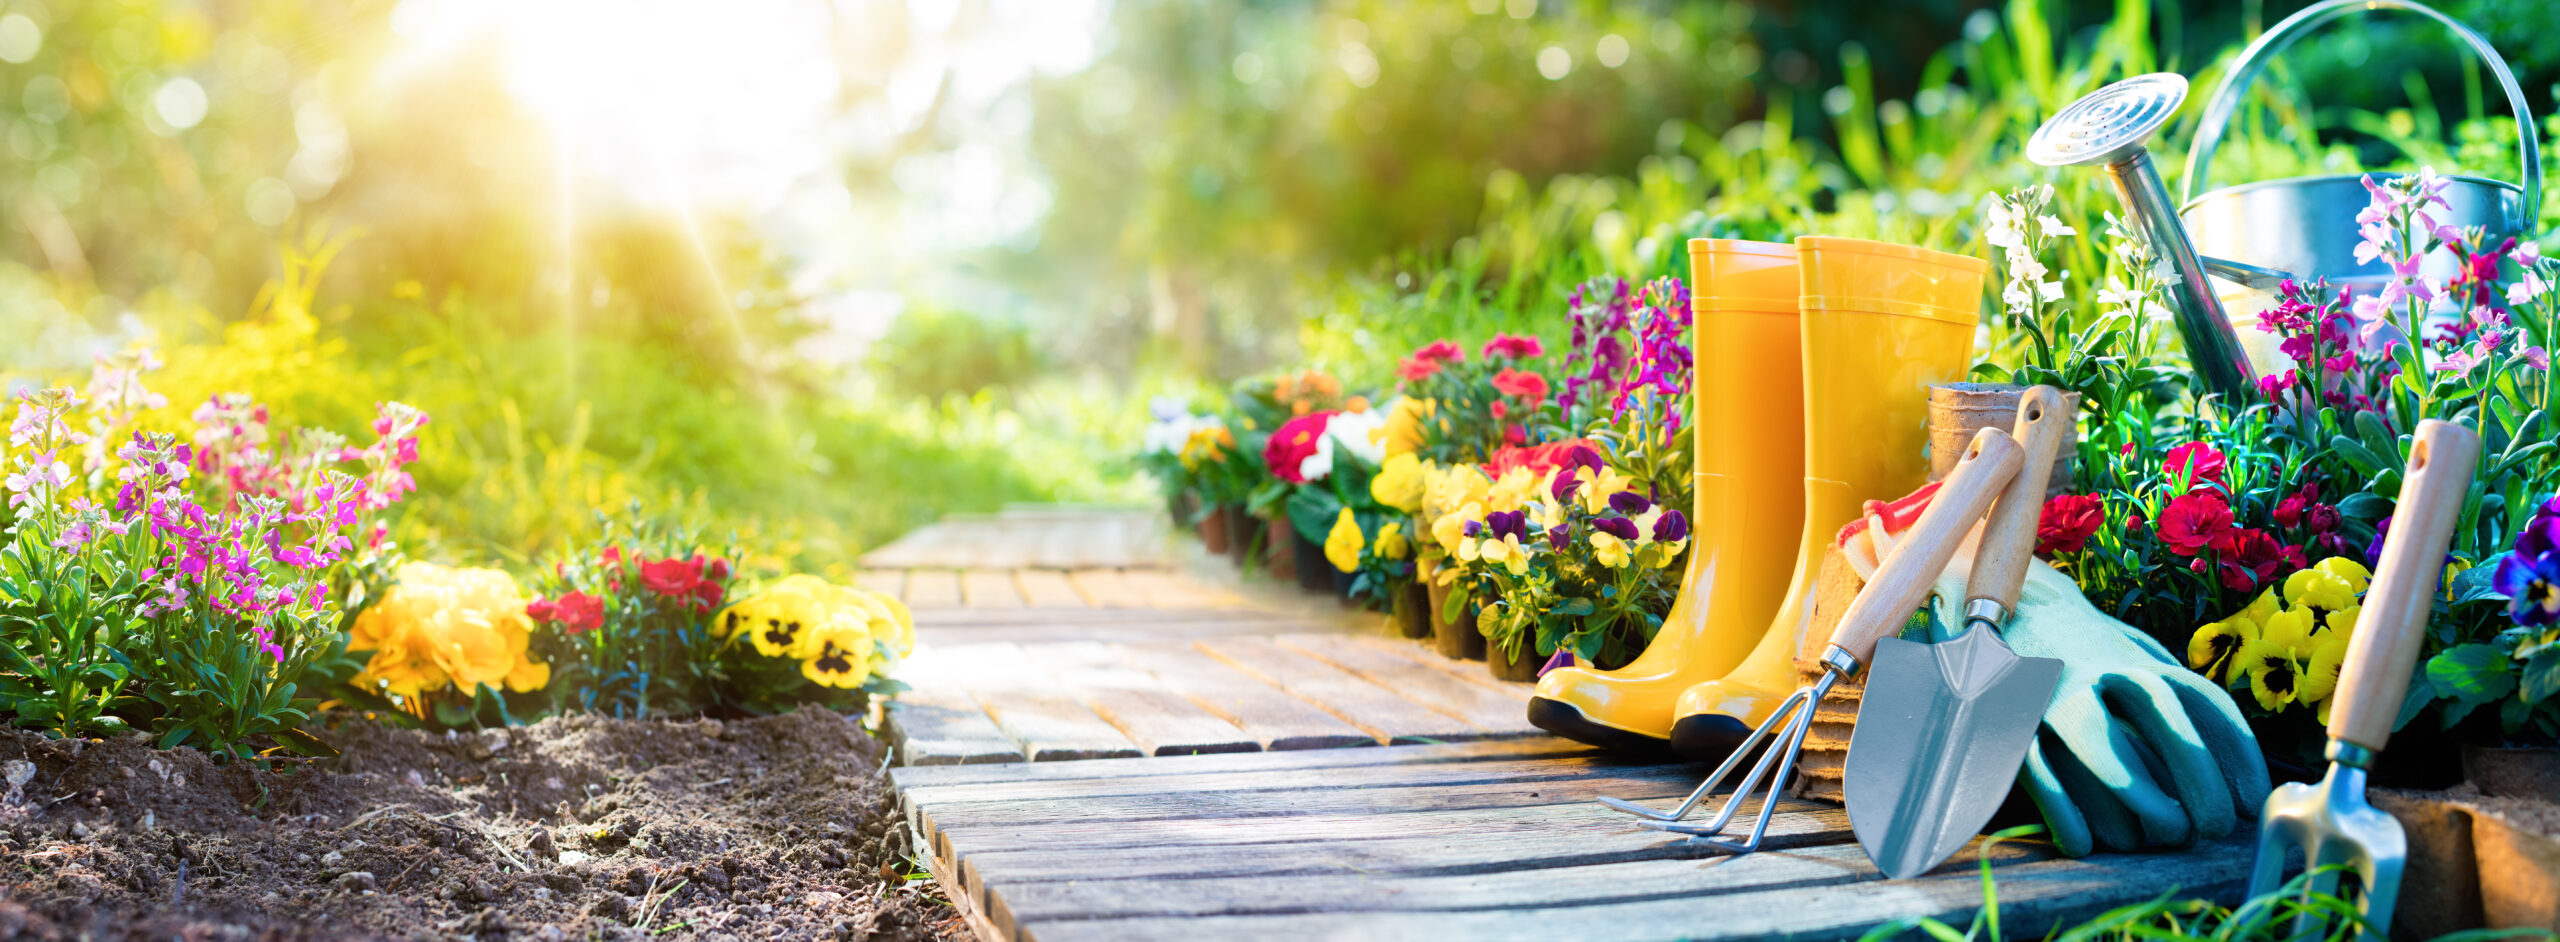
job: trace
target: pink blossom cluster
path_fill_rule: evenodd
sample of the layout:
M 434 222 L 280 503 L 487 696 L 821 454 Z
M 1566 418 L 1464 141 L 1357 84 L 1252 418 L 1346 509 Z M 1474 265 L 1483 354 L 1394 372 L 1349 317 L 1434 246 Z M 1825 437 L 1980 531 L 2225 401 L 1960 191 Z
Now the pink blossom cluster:
M 1564 366 L 1565 378 L 1554 396 L 1558 407 L 1568 415 L 1589 396 L 1608 394 L 1613 417 L 1623 419 L 1631 408 L 1638 408 L 1639 393 L 1651 389 L 1653 401 L 1660 404 L 1659 422 L 1665 436 L 1678 430 L 1684 418 L 1669 404 L 1688 389 L 1694 358 L 1686 339 L 1691 319 L 1689 294 L 1680 279 L 1665 277 L 1635 287 L 1621 278 L 1576 287 L 1569 299 L 1570 340 Z

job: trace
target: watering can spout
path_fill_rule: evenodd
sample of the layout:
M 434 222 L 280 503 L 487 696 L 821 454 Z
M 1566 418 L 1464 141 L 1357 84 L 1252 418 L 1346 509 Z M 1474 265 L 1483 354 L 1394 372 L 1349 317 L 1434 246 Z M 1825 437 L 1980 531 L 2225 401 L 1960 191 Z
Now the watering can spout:
M 2155 73 L 2113 83 L 2069 105 L 2038 128 L 2026 147 L 2029 158 L 2047 166 L 2097 165 L 2105 171 L 2127 210 L 2127 219 L 2150 250 L 2176 324 L 2206 391 L 2232 403 L 2247 403 L 2256 393 L 2256 374 L 2210 282 L 2206 265 L 2198 256 L 2144 142 L 2173 115 L 2186 96 L 2187 80 L 2175 74 Z

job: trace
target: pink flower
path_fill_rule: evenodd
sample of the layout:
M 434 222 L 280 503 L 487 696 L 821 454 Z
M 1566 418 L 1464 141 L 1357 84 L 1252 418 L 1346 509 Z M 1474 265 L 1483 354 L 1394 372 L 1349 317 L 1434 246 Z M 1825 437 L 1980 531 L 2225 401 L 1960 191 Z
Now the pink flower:
M 2225 498 L 2217 491 L 2198 491 L 2174 498 L 2165 506 L 2156 533 L 2177 554 L 2192 556 L 2212 545 L 2234 526 L 2233 514 Z
M 1519 336 L 1498 334 L 1483 346 L 1482 355 L 1489 358 L 1527 359 L 1542 356 L 1544 352 L 1542 343 L 1535 336 Z
M 1505 395 L 1524 400 L 1533 401 L 1545 398 L 1550 388 L 1544 377 L 1534 372 L 1505 368 L 1492 379 L 1492 384 Z
M 2217 485 L 2221 484 L 2226 470 L 2226 456 L 2210 444 L 2202 442 L 2190 442 L 2169 449 L 2164 462 L 2164 473 L 2174 476 L 2185 475 L 2190 491 L 2208 482 Z

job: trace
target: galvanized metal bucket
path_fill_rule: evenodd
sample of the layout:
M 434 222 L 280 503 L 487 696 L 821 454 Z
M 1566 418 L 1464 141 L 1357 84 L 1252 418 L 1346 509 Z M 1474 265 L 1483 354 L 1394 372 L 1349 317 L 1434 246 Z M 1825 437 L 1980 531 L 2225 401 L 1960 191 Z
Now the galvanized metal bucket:
M 2247 88 L 2274 56 L 2312 30 L 2355 12 L 2394 10 L 2418 14 L 2441 24 L 2471 49 L 2497 79 L 2518 122 L 2521 184 L 2467 175 L 2446 175 L 2453 183 L 2442 194 L 2450 205 L 2449 217 L 2438 221 L 2460 228 L 2483 227 L 2490 246 L 2513 234 L 2530 238 L 2541 204 L 2541 166 L 2535 125 L 2515 78 L 2504 60 L 2482 36 L 2455 20 L 2414 0 L 2327 0 L 2284 19 L 2246 48 L 2213 92 L 2202 115 L 2183 175 L 2186 198 L 2180 215 L 2198 253 L 2285 272 L 2304 279 L 2322 277 L 2363 294 L 2378 290 L 2391 275 L 2384 262 L 2358 263 L 2354 251 L 2360 239 L 2354 217 L 2370 201 L 2358 174 L 2301 177 L 2244 184 L 2193 195 L 2207 185 L 2212 157 Z M 2254 329 L 2260 314 L 2276 302 L 2270 285 L 2253 286 L 2217 279 L 2214 288 L 2261 376 L 2291 367 L 2290 361 L 2275 349 L 2276 337 Z M 2458 258 L 2448 249 L 2428 256 L 2421 272 L 2432 283 L 2440 283 L 2458 271 Z

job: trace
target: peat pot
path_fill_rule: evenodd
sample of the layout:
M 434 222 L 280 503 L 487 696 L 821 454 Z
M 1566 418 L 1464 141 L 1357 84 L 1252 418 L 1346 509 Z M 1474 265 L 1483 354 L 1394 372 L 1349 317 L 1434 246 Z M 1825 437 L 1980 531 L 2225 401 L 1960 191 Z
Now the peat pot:
M 2515 749 L 2467 747 L 2461 760 L 2469 781 L 2450 791 L 2375 790 L 2374 803 L 2402 822 L 2409 846 L 2396 923 L 2401 936 L 2432 937 L 2467 929 L 2537 928 L 2560 931 L 2560 748 Z
M 2018 403 L 2026 387 L 2010 384 L 1961 382 L 1931 386 L 1927 392 L 1928 422 L 1928 446 L 1932 468 L 1929 477 L 1932 481 L 1943 478 L 1959 459 L 1975 434 L 1984 427 L 1996 427 L 2005 431 L 2013 428 Z M 2074 481 L 2078 433 L 2075 419 L 2052 466 L 2046 489 L 2046 496 L 2071 492 Z M 2076 418 L 2081 401 L 2079 393 L 2064 393 L 2065 402 Z
M 1410 639 L 1423 639 L 1433 637 L 1433 628 L 1428 609 L 1431 604 L 1430 594 L 1420 582 L 1409 581 L 1402 584 L 1396 592 L 1393 608 L 1393 618 L 1401 636 Z
M 1240 567 L 1245 566 L 1254 555 L 1254 550 L 1262 540 L 1260 519 L 1249 513 L 1240 505 L 1224 505 L 1219 511 L 1226 519 L 1226 527 L 1229 536 L 1227 552 L 1232 561 Z
M 1535 643 L 1525 638 L 1518 648 L 1517 657 L 1506 657 L 1499 646 L 1488 643 L 1486 657 L 1491 675 L 1500 680 L 1520 682 L 1534 682 L 1538 676 L 1538 670 L 1547 659 L 1537 652 Z
M 1204 548 L 1209 552 L 1215 554 L 1227 552 L 1230 544 L 1229 521 L 1222 507 L 1212 507 L 1202 514 L 1198 523 L 1198 532 Z
M 1273 578 L 1281 580 L 1294 580 L 1296 576 L 1296 544 L 1293 529 L 1285 516 L 1268 515 L 1261 518 L 1261 530 L 1265 543 L 1265 564 Z
M 1452 587 L 1441 585 L 1433 578 L 1427 586 L 1428 608 L 1435 648 L 1440 655 L 1453 659 L 1483 659 L 1486 654 L 1484 637 L 1476 630 L 1472 611 L 1463 611 L 1454 618 L 1443 618 L 1446 602 Z

